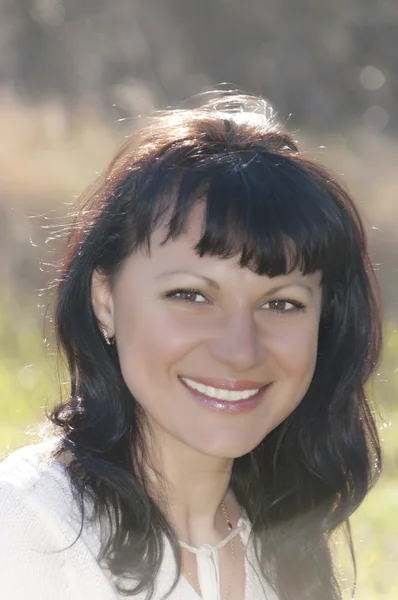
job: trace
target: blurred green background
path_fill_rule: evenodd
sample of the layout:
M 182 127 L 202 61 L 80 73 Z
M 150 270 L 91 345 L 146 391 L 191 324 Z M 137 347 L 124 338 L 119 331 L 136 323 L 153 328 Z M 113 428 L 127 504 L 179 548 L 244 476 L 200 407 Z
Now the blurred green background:
M 57 275 L 57 263 L 67 243 L 63 237 L 73 201 L 104 167 L 141 115 L 168 105 L 180 105 L 186 98 L 226 81 L 249 92 L 263 95 L 274 107 L 305 153 L 330 167 L 355 196 L 365 220 L 374 264 L 382 287 L 386 327 L 385 355 L 369 392 L 374 400 L 385 456 L 384 472 L 378 484 L 352 519 L 358 566 L 357 600 L 395 600 L 398 596 L 398 308 L 397 162 L 398 154 L 398 8 L 396 0 L 336 0 L 332 3 L 307 0 L 65 0 L 0 0 L 0 455 L 37 439 L 45 412 L 63 394 L 62 375 L 59 382 L 51 329 L 52 291 Z M 348 591 L 353 575 L 345 568 Z M 339 554 L 342 545 L 339 539 L 335 549 Z

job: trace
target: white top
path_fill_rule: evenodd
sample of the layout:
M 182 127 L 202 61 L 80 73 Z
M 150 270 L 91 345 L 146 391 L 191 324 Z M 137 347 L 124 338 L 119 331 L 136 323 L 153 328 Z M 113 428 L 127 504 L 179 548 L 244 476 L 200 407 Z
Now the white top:
M 0 465 L 0 595 L 5 600 L 98 600 L 117 600 L 125 597 L 118 594 L 114 584 L 115 578 L 108 570 L 100 567 L 97 561 L 102 537 L 106 533 L 98 521 L 92 524 L 85 522 L 80 538 L 74 543 L 80 530 L 81 517 L 72 493 L 69 480 L 64 465 L 60 462 L 49 457 L 49 451 L 57 440 L 53 438 L 39 444 L 27 446 L 10 454 Z M 244 512 L 235 529 L 229 534 L 228 539 L 239 534 L 246 548 L 245 570 L 246 576 L 245 600 L 277 600 L 275 594 L 261 576 L 259 567 L 253 568 L 256 562 L 252 545 L 249 541 L 250 521 Z M 218 549 L 226 543 L 227 538 L 214 547 L 206 544 L 198 548 L 187 547 L 197 555 L 200 586 L 203 600 L 220 600 L 218 558 Z M 164 559 L 156 582 L 153 600 L 160 600 L 170 588 L 176 573 L 176 564 L 170 544 L 166 538 Z M 199 600 L 199 596 L 183 575 L 169 600 Z M 131 597 L 137 600 L 145 600 L 146 591 Z
M 198 578 L 199 585 L 202 597 L 217 600 L 221 600 L 220 589 L 220 577 L 219 556 L 218 552 L 231 540 L 239 534 L 245 536 L 245 532 L 247 525 L 248 520 L 240 518 L 236 528 L 231 531 L 226 537 L 215 546 L 208 544 L 204 544 L 198 548 L 189 545 L 179 540 L 179 545 L 196 555 L 197 562 Z

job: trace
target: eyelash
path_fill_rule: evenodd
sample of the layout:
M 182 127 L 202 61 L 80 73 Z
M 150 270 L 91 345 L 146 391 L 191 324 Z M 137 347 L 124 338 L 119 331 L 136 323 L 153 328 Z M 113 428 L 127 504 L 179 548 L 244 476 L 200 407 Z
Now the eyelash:
M 204 302 L 197 303 L 189 300 L 185 300 L 181 298 L 176 297 L 177 294 L 189 293 L 198 295 L 205 299 L 206 299 L 205 295 L 197 289 L 189 288 L 179 288 L 170 291 L 165 294 L 164 293 L 164 297 L 170 299 L 182 302 L 188 304 L 204 304 Z M 277 298 L 268 302 L 284 302 L 290 304 L 292 304 L 294 308 L 282 311 L 278 311 L 276 308 L 273 312 L 287 313 L 291 313 L 300 311 L 304 311 L 306 309 L 306 305 L 296 300 L 291 299 L 287 298 Z

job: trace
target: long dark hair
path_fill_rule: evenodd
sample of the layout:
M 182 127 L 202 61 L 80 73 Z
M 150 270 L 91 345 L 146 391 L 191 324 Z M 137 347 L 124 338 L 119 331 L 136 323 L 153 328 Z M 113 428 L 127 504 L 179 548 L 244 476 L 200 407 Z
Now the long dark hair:
M 200 256 L 210 254 L 222 258 L 238 256 L 241 266 L 273 278 L 299 267 L 304 274 L 322 270 L 323 299 L 316 370 L 309 389 L 293 413 L 248 454 L 234 460 L 230 485 L 235 497 L 251 519 L 253 540 L 261 569 L 281 600 L 335 600 L 341 597 L 330 548 L 331 533 L 356 510 L 380 472 L 381 460 L 377 428 L 363 388 L 379 360 L 381 341 L 381 323 L 377 287 L 367 251 L 364 229 L 352 199 L 325 168 L 299 154 L 296 142 L 279 128 L 263 99 L 232 93 L 210 100 L 199 108 L 159 112 L 127 141 L 103 175 L 87 193 L 70 233 L 68 254 L 63 264 L 56 301 L 55 324 L 58 343 L 69 363 L 71 395 L 53 410 L 50 417 L 60 433 L 59 451 L 72 450 L 74 458 L 68 469 L 74 489 L 78 492 L 83 512 L 85 499 L 90 498 L 96 519 L 107 518 L 113 526 L 99 558 L 114 574 L 135 580 L 135 585 L 119 585 L 119 591 L 127 595 L 146 590 L 150 599 L 164 552 L 164 533 L 171 543 L 180 573 L 181 557 L 177 538 L 150 490 L 145 474 L 146 451 L 143 430 L 146 416 L 122 379 L 116 346 L 106 345 L 91 305 L 91 280 L 94 269 L 113 278 L 127 256 L 142 246 L 150 247 L 151 232 L 167 218 L 168 238 L 175 239 L 183 232 L 191 209 L 198 201 L 206 202 L 205 231 L 195 249 Z

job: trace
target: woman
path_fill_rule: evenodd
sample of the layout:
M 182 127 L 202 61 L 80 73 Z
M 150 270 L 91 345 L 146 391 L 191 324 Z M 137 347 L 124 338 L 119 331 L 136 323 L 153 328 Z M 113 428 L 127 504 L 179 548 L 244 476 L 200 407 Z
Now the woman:
M 330 546 L 331 535 L 358 507 L 381 468 L 377 431 L 364 392 L 380 353 L 380 323 L 376 286 L 361 221 L 350 197 L 324 168 L 302 156 L 291 136 L 278 129 L 263 100 L 231 93 L 194 110 L 174 110 L 158 114 L 130 138 L 87 197 L 74 224 L 59 281 L 55 318 L 57 339 L 70 367 L 70 396 L 50 414 L 57 437 L 12 453 L 1 465 L 1 582 L 4 598 L 106 600 L 123 596 L 178 600 L 263 600 L 335 600 L 342 597 L 333 567 Z

